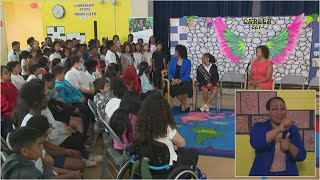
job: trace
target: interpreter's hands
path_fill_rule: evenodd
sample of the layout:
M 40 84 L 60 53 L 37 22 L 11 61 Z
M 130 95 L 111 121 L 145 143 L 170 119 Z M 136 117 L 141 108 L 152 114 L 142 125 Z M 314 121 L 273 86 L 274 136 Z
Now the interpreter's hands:
M 85 103 L 86 103 L 86 99 L 83 95 L 82 102 Z
M 77 107 L 74 111 L 74 113 L 79 113 L 80 112 L 78 108 Z
M 178 150 L 178 146 L 174 145 L 173 144 L 174 150 Z
M 290 137 L 290 133 L 289 131 L 286 135 L 286 137 L 284 139 L 280 140 L 280 146 L 282 151 L 284 152 L 289 150 L 290 142 L 289 135 Z
M 286 118 L 284 119 L 283 119 L 280 125 L 281 131 L 283 131 L 291 127 L 295 122 L 292 120 Z
M 72 128 L 68 126 L 65 126 L 66 135 L 72 135 Z
M 208 83 L 207 86 L 209 88 L 211 88 L 213 85 L 210 83 Z
M 66 152 L 67 156 L 70 157 L 78 159 L 82 159 L 82 156 L 80 152 L 75 150 L 69 149 L 67 149 Z
M 43 155 L 40 156 L 43 164 L 44 166 L 48 166 L 53 165 L 54 160 L 50 155 L 46 154 L 45 154 L 43 158 Z

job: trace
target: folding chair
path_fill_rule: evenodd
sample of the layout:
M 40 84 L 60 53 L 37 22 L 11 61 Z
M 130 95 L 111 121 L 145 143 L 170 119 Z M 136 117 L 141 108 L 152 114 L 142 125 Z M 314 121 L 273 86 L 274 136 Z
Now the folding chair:
M 0 150 L 1 156 L 1 163 L 4 163 L 9 155 L 10 155 L 10 149 L 6 141 L 1 137 L 1 152 Z
M 315 89 L 319 91 L 319 79 L 320 81 L 319 76 L 318 76 L 316 77 L 315 77 L 312 79 L 311 80 L 309 83 L 308 88 L 310 91 L 310 88 Z
M 99 128 L 99 117 L 97 113 L 97 107 L 95 103 L 90 99 L 88 101 L 88 105 L 90 109 L 94 115 L 95 117 L 94 130 L 95 138 L 94 136 L 94 141 L 92 143 L 92 149 L 95 149 L 97 141 L 99 134 L 103 133 L 104 131 L 104 129 L 103 128 Z
M 241 89 L 243 89 L 244 80 L 244 76 L 242 74 L 238 73 L 226 73 L 222 75 L 220 82 L 220 88 L 218 94 L 220 94 L 220 107 L 222 106 L 222 102 L 223 88 Z
M 128 151 L 130 148 L 130 146 L 126 147 L 119 137 L 117 135 L 110 126 L 108 122 L 105 120 L 104 119 L 102 110 L 98 109 L 98 113 L 100 120 L 105 128 L 107 133 L 111 136 L 113 140 L 117 140 L 119 143 L 123 148 L 124 149 L 122 154 L 114 148 L 113 143 L 109 143 L 109 144 L 104 150 L 104 154 L 108 154 L 108 156 L 107 160 L 113 168 L 117 173 L 121 170 L 122 167 L 130 158 L 129 154 L 128 156 Z M 106 169 L 109 173 L 111 176 L 111 172 L 106 168 Z M 112 140 L 109 141 L 112 142 Z
M 300 89 L 300 86 L 303 91 L 305 84 L 305 80 L 307 79 L 301 75 L 286 75 L 284 76 L 283 76 L 280 82 L 280 86 L 279 89 L 283 89 L 284 86 L 285 88 L 286 89 Z M 287 88 L 288 87 L 290 88 Z

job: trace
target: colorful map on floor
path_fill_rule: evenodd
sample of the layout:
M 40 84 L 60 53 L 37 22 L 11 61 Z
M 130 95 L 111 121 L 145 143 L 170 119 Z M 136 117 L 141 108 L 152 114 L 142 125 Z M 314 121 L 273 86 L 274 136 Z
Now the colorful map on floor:
M 217 111 L 212 109 L 210 112 L 195 112 L 181 113 L 176 106 L 173 110 L 174 117 L 177 124 L 177 128 L 179 133 L 185 138 L 188 148 L 193 148 L 197 149 L 200 155 L 223 157 L 234 158 L 235 150 L 235 119 L 234 121 L 235 115 L 234 110 L 223 110 Z

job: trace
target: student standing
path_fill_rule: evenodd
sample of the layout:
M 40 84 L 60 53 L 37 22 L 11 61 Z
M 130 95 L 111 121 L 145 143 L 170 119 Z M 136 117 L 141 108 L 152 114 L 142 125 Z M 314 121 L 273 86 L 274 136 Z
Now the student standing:
M 18 61 L 19 63 L 19 56 L 21 52 L 20 51 L 20 43 L 17 41 L 13 41 L 12 44 L 12 49 L 8 54 L 8 60 L 9 62 L 14 61 Z
M 161 88 L 161 77 L 162 79 L 161 72 L 162 70 L 167 69 L 166 64 L 166 60 L 165 55 L 162 50 L 162 43 L 158 42 L 156 45 L 157 49 L 153 54 L 152 56 L 153 66 L 154 77 L 153 78 L 154 86 L 158 88 L 158 89 Z

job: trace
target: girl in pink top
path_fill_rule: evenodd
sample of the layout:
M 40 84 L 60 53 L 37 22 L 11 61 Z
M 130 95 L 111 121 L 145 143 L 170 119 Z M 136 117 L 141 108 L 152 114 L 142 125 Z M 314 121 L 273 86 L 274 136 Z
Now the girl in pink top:
M 118 141 L 114 139 L 114 148 L 121 152 L 123 151 L 123 149 L 134 142 L 136 138 L 136 133 L 135 129 L 137 120 L 137 115 L 139 111 L 140 107 L 141 101 L 139 93 L 132 91 L 127 91 L 124 95 L 121 100 L 120 107 L 115 111 L 110 120 L 110 126 L 120 139 L 124 145 L 123 147 Z
M 273 71 L 273 69 L 272 62 L 268 60 L 269 56 L 269 51 L 268 47 L 263 45 L 264 46 L 258 46 L 256 49 L 256 53 L 257 59 L 252 62 L 252 65 L 249 76 L 249 80 L 248 85 L 249 85 L 249 89 L 266 89 L 264 90 L 272 89 L 273 81 L 272 77 Z

